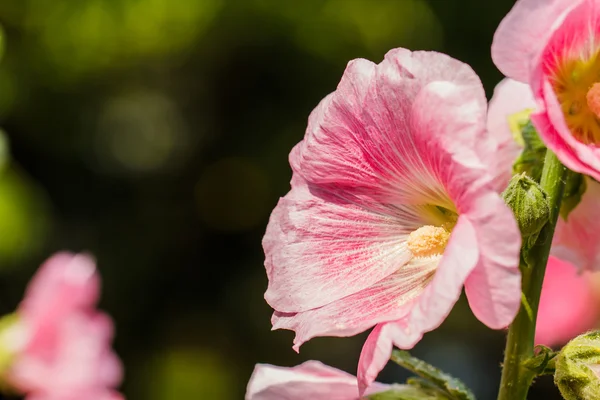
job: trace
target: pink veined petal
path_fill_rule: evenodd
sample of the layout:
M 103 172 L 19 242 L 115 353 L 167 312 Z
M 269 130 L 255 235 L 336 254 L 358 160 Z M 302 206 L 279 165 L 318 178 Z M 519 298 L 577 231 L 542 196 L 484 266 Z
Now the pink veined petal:
M 358 400 L 357 391 L 357 381 L 355 377 L 345 372 L 325 365 L 317 361 L 309 361 L 292 368 L 279 367 L 266 364 L 257 364 L 248 384 L 245 400 L 302 400 L 306 399 L 317 400 Z M 374 383 L 368 393 L 371 394 L 390 389 L 389 385 Z
M 509 125 L 509 117 L 514 114 L 528 109 L 533 111 L 537 106 L 530 87 L 526 84 L 508 78 L 503 80 L 495 87 L 493 96 L 489 104 L 487 124 L 487 129 L 497 142 L 497 155 L 494 169 L 495 177 L 493 185 L 496 190 L 500 192 L 505 189 L 512 175 L 512 166 L 515 161 L 521 152 L 522 148 L 515 139 Z
M 545 274 L 536 326 L 535 343 L 550 346 L 562 344 L 592 328 L 596 325 L 600 316 L 600 300 L 594 292 L 591 273 L 578 274 L 573 266 L 554 257 L 550 257 Z
M 575 139 L 566 124 L 562 110 L 550 83 L 544 79 L 540 96 L 543 96 L 543 101 L 545 105 L 545 109 L 539 109 L 531 115 L 531 120 L 543 141 L 549 149 L 553 151 L 564 165 L 571 170 L 585 174 L 590 175 L 596 179 L 600 179 L 600 173 L 596 169 L 596 163 L 600 168 L 600 160 L 596 159 L 595 150 L 580 142 Z
M 412 131 L 421 132 L 421 147 L 427 156 L 422 156 L 428 170 L 435 171 L 443 185 L 446 193 L 451 198 L 459 213 L 465 212 L 464 203 L 471 193 L 491 181 L 492 177 L 488 172 L 487 163 L 494 158 L 493 150 L 494 144 L 487 135 L 484 124 L 485 109 L 476 98 L 470 97 L 465 89 L 450 82 L 432 82 L 424 87 L 414 101 L 411 118 Z M 480 144 L 489 142 L 489 146 Z M 486 157 L 485 163 L 481 157 Z
M 410 260 L 411 255 L 405 244 L 406 235 L 419 226 L 419 216 L 409 209 L 398 208 L 385 215 L 366 210 L 332 194 L 310 187 L 297 176 L 292 180 L 292 190 L 280 201 L 272 215 L 263 242 L 266 258 L 265 264 L 270 283 L 264 297 L 275 310 L 282 312 L 299 312 L 322 306 L 365 289 L 396 271 Z
M 479 258 L 479 251 L 476 245 L 477 235 L 474 227 L 467 217 L 460 216 L 453 230 L 447 246 L 434 277 L 421 296 L 415 299 L 413 307 L 405 317 L 397 321 L 378 325 L 365 344 L 359 362 L 358 374 L 359 386 L 361 390 L 370 385 L 385 364 L 383 360 L 391 356 L 392 344 L 404 349 L 410 349 L 422 338 L 423 334 L 437 328 L 445 319 L 460 296 L 464 282 L 475 267 Z
M 569 215 L 567 220 L 559 218 L 553 242 L 552 250 L 552 254 L 560 258 L 573 264 L 580 269 L 596 271 L 600 269 L 600 248 L 598 244 L 600 241 L 600 206 L 600 183 L 586 176 L 586 190 L 582 197 L 581 201 Z
M 518 263 L 521 241 L 521 237 L 517 224 L 511 211 L 497 193 L 489 192 L 484 196 L 479 197 L 469 213 L 469 219 L 473 225 L 477 234 L 477 246 L 480 252 L 478 264 L 466 281 L 465 288 L 470 307 L 477 318 L 492 329 L 500 329 L 509 325 L 517 314 L 520 305 L 521 293 L 521 276 Z
M 389 360 L 393 349 L 393 341 L 392 337 L 396 334 L 392 332 L 398 328 L 393 324 L 384 323 L 376 325 L 366 340 L 361 353 L 359 361 L 357 374 L 358 382 L 359 396 L 363 396 L 367 389 L 375 380 L 380 372 L 385 366 Z
M 570 11 L 586 0 L 519 0 L 500 24 L 494 36 L 492 47 L 492 59 L 501 72 L 505 75 L 519 81 L 528 82 L 533 65 L 532 61 L 545 46 L 559 23 L 563 20 Z
M 443 197 L 443 191 L 434 171 L 429 170 L 422 158 L 430 153 L 420 138 L 422 133 L 410 127 L 410 115 L 413 109 L 412 103 L 422 88 L 432 81 L 448 81 L 462 86 L 468 101 L 476 98 L 483 110 L 486 102 L 480 81 L 470 67 L 445 55 L 431 52 L 410 52 L 404 49 L 396 49 L 389 52 L 381 64 L 375 65 L 364 60 L 357 60 L 349 64 L 337 91 L 323 100 L 311 116 L 305 139 L 289 157 L 294 170 L 309 182 L 321 185 L 331 185 L 337 191 L 344 191 L 347 198 L 351 198 L 358 203 L 372 207 L 388 203 L 426 203 L 428 199 Z
M 430 281 L 439 262 L 441 257 L 432 257 L 425 259 L 413 259 L 393 274 L 370 287 L 350 296 L 341 299 L 322 307 L 299 313 L 288 314 L 275 312 L 272 319 L 273 329 L 287 329 L 295 331 L 294 349 L 298 350 L 303 343 L 316 336 L 353 336 L 381 322 L 399 319 L 410 311 L 414 299 L 419 296 Z

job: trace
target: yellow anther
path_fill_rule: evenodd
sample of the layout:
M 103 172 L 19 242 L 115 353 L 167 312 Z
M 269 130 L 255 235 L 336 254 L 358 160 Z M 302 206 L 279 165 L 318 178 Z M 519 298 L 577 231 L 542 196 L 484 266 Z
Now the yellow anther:
M 421 227 L 410 233 L 407 240 L 407 247 L 415 257 L 428 257 L 442 254 L 450 236 L 450 232 L 443 227 L 438 227 L 430 225 L 426 225 Z
M 594 83 L 588 91 L 586 96 L 587 104 L 590 110 L 598 117 L 600 117 L 600 83 Z

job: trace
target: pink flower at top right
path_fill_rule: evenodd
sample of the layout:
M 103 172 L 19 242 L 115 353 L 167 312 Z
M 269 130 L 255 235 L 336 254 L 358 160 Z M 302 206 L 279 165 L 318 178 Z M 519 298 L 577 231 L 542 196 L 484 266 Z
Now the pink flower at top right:
M 600 240 L 600 183 L 586 176 L 586 190 L 580 201 L 565 220 L 561 215 L 558 220 L 543 285 L 537 319 L 535 343 L 550 346 L 562 345 L 576 336 L 596 327 L 600 318 L 600 294 L 599 290 L 600 274 L 594 274 L 589 271 L 600 271 L 600 248 L 597 244 Z M 510 79 L 505 79 L 497 85 L 489 105 L 487 127 L 490 133 L 498 143 L 498 153 L 497 158 L 503 167 L 497 169 L 498 175 L 497 179 L 500 186 L 506 186 L 512 174 L 512 165 L 523 149 L 514 137 L 513 122 L 522 118 L 529 112 L 535 112 L 536 104 L 529 86 Z
M 530 85 L 538 106 L 531 119 L 548 148 L 554 152 L 565 166 L 575 171 L 589 175 L 600 181 L 600 0 L 519 0 L 501 23 L 495 34 L 492 49 L 492 58 L 499 69 L 508 77 Z

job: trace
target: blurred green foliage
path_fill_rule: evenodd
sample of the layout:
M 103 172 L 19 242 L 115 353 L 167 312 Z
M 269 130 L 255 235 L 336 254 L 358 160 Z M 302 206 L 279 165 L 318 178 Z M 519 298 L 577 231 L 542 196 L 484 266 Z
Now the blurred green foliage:
M 316 339 L 303 346 L 300 356 L 291 351 L 291 332 L 270 332 L 270 310 L 262 298 L 266 285 L 260 241 L 272 207 L 289 188 L 288 151 L 302 138 L 308 114 L 318 101 L 335 88 L 348 60 L 361 57 L 378 62 L 391 47 L 444 51 L 471 64 L 480 75 L 489 93 L 501 77 L 488 56 L 493 32 L 513 1 L 441 0 L 1 0 L 0 13 L 0 123 L 7 135 L 0 142 L 0 312 L 10 312 L 19 301 L 25 284 L 39 263 L 57 249 L 86 250 L 96 254 L 104 281 L 102 305 L 117 322 L 116 349 L 123 358 L 127 372 L 123 390 L 129 399 L 241 399 L 255 362 L 293 365 L 312 357 L 353 372 L 364 336 L 348 339 Z M 463 379 L 484 400 L 493 397 L 497 384 L 504 335 L 480 327 L 462 301 L 446 324 L 424 340 L 414 353 Z M 392 367 L 380 377 L 384 380 L 403 381 L 406 377 Z M 543 386 L 538 396 L 550 399 Z

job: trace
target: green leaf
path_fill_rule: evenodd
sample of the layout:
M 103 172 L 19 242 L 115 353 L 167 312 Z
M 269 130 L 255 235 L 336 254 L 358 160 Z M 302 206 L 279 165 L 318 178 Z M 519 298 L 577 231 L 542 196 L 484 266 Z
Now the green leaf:
M 476 400 L 471 391 L 459 380 L 441 371 L 435 367 L 427 363 L 412 356 L 406 351 L 395 350 L 392 354 L 391 360 L 403 367 L 413 372 L 422 378 L 419 382 L 425 381 L 433 387 L 437 388 L 451 400 Z M 411 383 L 415 384 L 414 379 Z
M 524 125 L 522 127 L 521 132 L 524 148 L 520 156 L 515 162 L 513 166 L 513 173 L 517 174 L 524 173 L 539 183 L 540 179 L 546 152 L 546 147 L 539 137 L 537 132 L 530 120 Z
M 560 216 L 565 220 L 567 220 L 570 212 L 574 210 L 581 200 L 581 199 L 587 188 L 586 180 L 584 176 L 581 174 L 568 170 L 566 177 L 567 178 L 560 210 Z
M 370 400 L 450 400 L 447 396 L 434 389 L 420 388 L 420 387 L 404 385 L 399 386 L 388 391 L 374 394 L 367 397 Z

